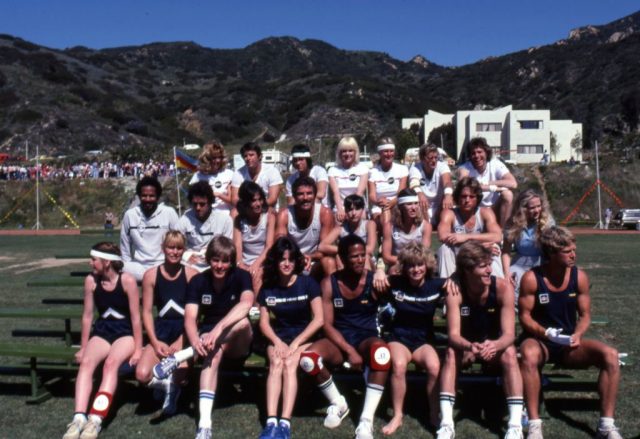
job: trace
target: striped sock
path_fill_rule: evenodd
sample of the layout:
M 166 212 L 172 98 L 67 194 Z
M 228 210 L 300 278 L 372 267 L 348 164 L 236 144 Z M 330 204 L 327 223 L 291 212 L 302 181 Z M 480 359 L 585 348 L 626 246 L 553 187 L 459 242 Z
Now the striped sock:
M 507 401 L 509 413 L 509 417 L 508 424 L 511 426 L 520 426 L 522 422 L 522 414 L 524 403 L 522 396 L 515 396 L 511 397 L 507 397 Z
M 336 386 L 331 376 L 327 381 L 318 385 L 319 388 L 323 394 L 329 401 L 331 404 L 335 404 L 339 400 L 343 397 L 342 396 Z
M 199 428 L 211 428 L 212 422 L 211 418 L 214 400 L 215 398 L 215 392 L 210 391 L 206 390 L 201 390 L 199 393 L 199 411 L 200 417 L 198 425 Z
M 441 425 L 447 424 L 449 425 L 453 425 L 453 409 L 455 401 L 455 395 L 450 393 L 440 392 L 440 407 L 442 419 L 441 420 Z
M 360 419 L 366 419 L 370 421 L 373 421 L 375 414 L 375 412 L 378 406 L 384 390 L 384 386 L 372 383 L 368 383 L 366 389 L 364 404 L 362 412 Z

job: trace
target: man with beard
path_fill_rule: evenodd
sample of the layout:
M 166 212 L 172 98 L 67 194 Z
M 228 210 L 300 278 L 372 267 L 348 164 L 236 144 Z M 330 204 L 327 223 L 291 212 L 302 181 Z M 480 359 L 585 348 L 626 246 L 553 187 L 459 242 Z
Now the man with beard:
M 142 280 L 144 273 L 147 269 L 160 264 L 164 261 L 164 255 L 162 249 L 162 244 L 165 233 L 170 230 L 174 230 L 178 221 L 178 216 L 174 209 L 158 202 L 162 192 L 162 187 L 155 177 L 144 176 L 138 183 L 136 187 L 136 193 L 140 201 L 140 204 L 127 210 L 124 215 L 121 226 L 120 246 L 124 265 L 123 271 L 132 274 L 138 282 Z

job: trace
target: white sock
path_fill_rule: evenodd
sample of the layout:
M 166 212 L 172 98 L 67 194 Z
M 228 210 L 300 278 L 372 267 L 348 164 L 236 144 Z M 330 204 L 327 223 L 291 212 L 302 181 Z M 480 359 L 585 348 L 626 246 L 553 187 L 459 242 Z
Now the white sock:
M 378 406 L 384 390 L 384 386 L 372 383 L 368 383 L 366 389 L 363 409 L 361 414 L 360 419 L 365 419 L 372 422 L 374 418 L 376 410 Z
M 73 419 L 74 424 L 75 422 L 83 424 L 87 422 L 87 417 L 85 413 L 75 413 Z
M 524 402 L 522 396 L 516 396 L 512 397 L 507 397 L 507 401 L 509 414 L 508 426 L 520 426 L 522 422 L 522 414 Z
M 600 417 L 598 428 L 601 430 L 608 430 L 614 427 L 614 418 L 606 417 Z
M 274 424 L 272 425 L 277 425 L 278 423 L 278 421 L 276 417 L 268 417 L 265 425 Z
M 331 376 L 327 381 L 318 385 L 318 386 L 325 397 L 328 399 L 331 404 L 335 404 L 339 402 L 343 398 L 333 380 Z
M 199 414 L 200 416 L 198 424 L 198 428 L 211 428 L 212 422 L 211 418 L 212 412 L 215 396 L 215 392 L 210 391 L 206 390 L 201 390 L 199 393 Z
M 101 426 L 102 420 L 103 419 L 99 416 L 95 415 L 89 415 L 88 419 L 98 426 Z
M 282 425 L 288 428 L 292 427 L 291 426 L 290 421 L 291 420 L 283 418 L 281 419 L 280 420 L 279 425 Z
M 528 423 L 530 427 L 532 424 L 536 424 L 540 425 L 542 424 L 542 420 L 540 419 L 529 419 L 529 421 Z
M 440 392 L 440 403 L 441 417 L 441 425 L 453 425 L 453 409 L 455 401 L 455 395 L 450 393 Z
M 180 363 L 189 359 L 193 357 L 195 352 L 196 351 L 192 348 L 194 347 L 190 347 L 174 353 L 173 355 L 176 360 Z

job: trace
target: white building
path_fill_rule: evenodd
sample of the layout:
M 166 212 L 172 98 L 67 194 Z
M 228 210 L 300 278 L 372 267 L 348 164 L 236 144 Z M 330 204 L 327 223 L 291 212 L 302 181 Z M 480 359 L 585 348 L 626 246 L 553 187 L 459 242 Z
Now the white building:
M 267 164 L 271 164 L 275 166 L 280 172 L 286 172 L 289 166 L 290 159 L 288 154 L 282 151 L 272 148 L 273 149 L 263 150 L 262 153 L 262 163 Z M 243 159 L 240 154 L 234 154 L 233 159 L 233 165 L 234 169 L 238 169 L 245 164 Z
M 433 129 L 450 122 L 454 125 L 456 134 L 456 156 L 460 157 L 463 149 L 471 138 L 483 136 L 496 153 L 504 159 L 519 163 L 536 163 L 541 161 L 544 153 L 548 152 L 551 161 L 559 161 L 568 160 L 572 157 L 578 161 L 582 159 L 580 149 L 573 148 L 571 143 L 580 145 L 582 136 L 582 124 L 574 123 L 570 120 L 551 120 L 550 110 L 514 110 L 511 105 L 493 110 L 458 111 L 454 114 L 443 114 L 429 109 L 423 118 L 402 119 L 402 128 L 407 129 L 416 123 L 420 125 L 426 140 Z M 556 147 L 552 150 L 552 136 Z

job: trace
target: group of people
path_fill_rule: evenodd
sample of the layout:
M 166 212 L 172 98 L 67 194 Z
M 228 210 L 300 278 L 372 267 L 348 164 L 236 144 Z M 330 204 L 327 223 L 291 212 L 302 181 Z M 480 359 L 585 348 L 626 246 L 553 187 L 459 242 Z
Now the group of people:
M 284 182 L 277 170 L 261 163 L 261 147 L 251 142 L 240 149 L 246 165 L 234 172 L 227 170 L 224 147 L 215 141 L 204 146 L 200 169 L 192 178 L 188 196 L 191 207 L 180 219 L 173 209 L 159 202 L 163 187 L 152 177 L 141 178 L 136 189 L 141 204 L 127 211 L 122 221 L 120 247 L 103 241 L 91 249 L 91 275 L 87 275 L 74 417 L 63 439 L 96 438 L 116 388 L 118 366 L 127 361 L 136 368 L 136 379 L 163 393 L 163 413 L 174 414 L 182 381 L 195 356 L 201 363 L 197 439 L 211 438 L 213 409 L 221 361 L 242 361 L 249 355 L 258 329 L 267 342 L 266 422 L 259 438 L 289 438 L 300 370 L 312 378 L 329 403 L 323 426 L 336 429 L 350 411 L 350 404 L 332 379 L 332 371 L 341 367 L 364 372 L 366 386 L 355 438 L 373 438 L 375 411 L 390 380 L 393 417 L 381 430 L 388 436 L 402 427 L 407 368 L 411 361 L 426 372 L 427 418 L 440 439 L 455 437 L 453 415 L 457 371 L 475 361 L 502 374 L 509 413 L 506 439 L 523 438 L 521 419 L 525 402 L 528 411 L 530 439 L 543 438 L 538 409 L 541 366 L 547 362 L 570 366 L 597 366 L 600 370 L 601 416 L 597 430 L 599 438 L 620 439 L 613 417 L 619 374 L 617 350 L 600 342 L 583 338 L 590 322 L 589 282 L 585 273 L 576 267 L 576 240 L 567 229 L 555 226 L 543 197 L 528 189 L 514 198 L 517 181 L 482 138 L 473 139 L 466 148 L 470 161 L 462 166 L 454 189 L 450 168 L 437 160 L 437 148 L 428 144 L 420 148 L 419 162 L 409 169 L 393 161 L 395 146 L 390 138 L 379 141 L 380 162 L 371 171 L 359 164 L 357 142 L 346 137 L 337 145 L 337 165 L 327 172 L 312 163 L 309 147 L 297 144 L 291 153 L 296 171 L 286 181 L 286 205 L 279 208 L 279 195 Z M 433 316 L 445 304 L 448 342 L 444 355 L 437 354 Z M 102 381 L 88 413 L 94 371 L 104 359 Z M 430 249 L 433 229 L 442 243 L 435 256 Z M 257 329 L 249 319 L 252 308 L 259 310 Z M 142 285 L 142 311 L 140 307 L 136 281 Z M 516 340 L 516 319 L 520 320 L 522 334 Z M 143 327 L 149 344 L 143 348 Z M 95 308 L 100 316 L 91 326 Z

